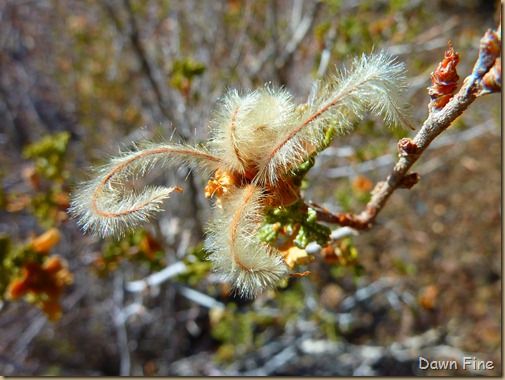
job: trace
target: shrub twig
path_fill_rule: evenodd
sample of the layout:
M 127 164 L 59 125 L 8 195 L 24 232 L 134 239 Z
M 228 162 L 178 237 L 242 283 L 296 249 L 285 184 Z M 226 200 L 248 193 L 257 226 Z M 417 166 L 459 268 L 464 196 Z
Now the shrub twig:
M 417 134 L 413 139 L 403 138 L 398 143 L 399 158 L 391 173 L 386 180 L 378 183 L 372 192 L 372 198 L 360 214 L 345 213 L 335 214 L 316 204 L 309 205 L 316 210 L 319 220 L 350 227 L 360 230 L 368 229 L 372 226 L 377 216 L 386 204 L 390 196 L 399 188 L 410 188 L 418 182 L 419 178 L 418 173 L 409 173 L 410 169 L 437 136 L 443 132 L 480 96 L 501 91 L 501 23 L 496 31 L 489 29 L 484 35 L 480 42 L 479 55 L 472 72 L 464 81 L 459 91 L 453 95 L 459 77 L 455 69 L 460 58 L 454 51 L 450 42 L 444 60 L 432 75 L 432 86 L 428 88 L 431 98 L 428 117 Z

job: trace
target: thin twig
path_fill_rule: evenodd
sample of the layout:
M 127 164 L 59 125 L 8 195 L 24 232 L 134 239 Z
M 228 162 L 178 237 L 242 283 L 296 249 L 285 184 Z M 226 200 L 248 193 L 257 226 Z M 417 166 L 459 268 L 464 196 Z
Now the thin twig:
M 378 183 L 372 193 L 372 198 L 364 210 L 358 215 L 349 213 L 336 215 L 317 205 L 309 205 L 316 209 L 319 220 L 328 222 L 336 223 L 342 226 L 350 226 L 356 229 L 367 229 L 371 227 L 377 216 L 384 207 L 392 193 L 399 188 L 410 188 L 417 183 L 419 176 L 415 173 L 409 173 L 410 168 L 418 160 L 434 139 L 447 129 L 478 97 L 501 90 L 501 71 L 499 67 L 501 60 L 501 51 L 500 26 L 497 32 L 488 30 L 480 42 L 479 56 L 471 74 L 464 81 L 460 90 L 452 97 L 453 82 L 446 80 L 448 73 L 457 78 L 455 68 L 458 58 L 451 49 L 446 54 L 447 66 L 440 65 L 436 72 L 432 76 L 433 86 L 430 90 L 432 98 L 427 119 L 418 133 L 412 140 L 407 138 L 401 139 L 398 144 L 399 153 L 400 157 L 386 181 Z M 451 96 L 449 101 L 439 109 L 437 105 Z M 444 87 L 452 87 L 448 90 Z
M 225 305 L 212 297 L 208 295 L 193 289 L 177 284 L 176 285 L 177 291 L 183 296 L 188 299 L 204 307 L 211 309 L 224 309 Z
M 121 272 L 117 272 L 114 278 L 114 294 L 113 298 L 115 303 L 113 313 L 113 320 L 117 335 L 116 340 L 120 358 L 120 376 L 129 376 L 131 368 L 131 358 L 128 346 L 128 336 L 126 324 L 126 320 L 127 318 L 124 312 L 124 302 L 123 279 Z
M 45 325 L 47 321 L 46 317 L 42 315 L 38 315 L 35 319 L 31 319 L 31 323 L 23 332 L 19 338 L 16 342 L 11 351 L 16 359 L 20 361 L 24 361 L 29 352 L 28 347 L 32 342 L 35 337 L 39 334 Z
M 242 17 L 242 26 L 240 30 L 239 34 L 232 46 L 230 55 L 230 65 L 233 70 L 236 70 L 240 63 L 242 57 L 244 53 L 244 49 L 247 40 L 249 29 L 253 20 L 253 1 L 247 0 L 244 9 L 244 14 Z M 212 40 L 217 41 L 217 38 Z
M 174 122 L 178 127 L 178 133 L 181 139 L 185 140 L 189 139 L 189 127 L 185 119 L 176 113 L 174 110 L 178 109 L 180 104 L 176 104 L 173 100 L 165 87 L 161 85 L 164 81 L 160 72 L 149 55 L 141 39 L 141 34 L 139 24 L 132 9 L 132 6 L 129 0 L 123 0 L 128 16 L 128 30 L 127 34 L 130 40 L 133 50 L 140 62 L 142 70 L 150 85 L 154 93 L 158 107 L 166 119 Z M 114 10 L 110 4 L 106 3 L 103 5 L 119 30 L 124 30 L 125 28 L 120 21 Z
M 309 8 L 293 33 L 290 39 L 286 43 L 282 52 L 280 52 L 274 62 L 277 72 L 280 72 L 290 60 L 314 24 L 316 14 L 321 5 L 322 4 L 318 1 L 311 3 Z M 273 57 L 273 56 L 277 51 L 275 43 L 270 43 L 263 51 L 259 53 L 256 61 L 254 67 L 250 69 L 247 73 L 249 77 L 256 77 L 263 68 Z
M 337 167 L 331 167 L 324 170 L 324 176 L 327 178 L 346 178 L 354 175 L 373 171 L 391 164 L 395 162 L 394 157 L 388 153 L 373 159 L 365 161 L 360 163 Z M 463 131 L 451 134 L 446 134 L 433 141 L 429 148 L 430 150 L 437 149 L 451 145 L 456 145 L 479 137 L 498 128 L 492 120 L 486 120 L 486 121 Z M 317 161 L 315 166 L 319 166 L 318 161 Z M 334 154 L 338 156 L 338 151 Z
M 158 286 L 172 278 L 177 275 L 186 272 L 187 268 L 185 263 L 181 261 L 167 267 L 160 271 L 155 273 L 144 279 L 127 283 L 125 287 L 127 291 L 136 293 L 141 292 L 153 286 Z
M 292 35 L 290 39 L 286 44 L 284 50 L 281 54 L 275 61 L 275 65 L 278 70 L 284 67 L 286 63 L 290 60 L 293 55 L 297 50 L 303 40 L 314 24 L 315 16 L 321 4 L 318 0 L 310 5 L 309 9 L 305 13 L 303 18 L 294 30 Z

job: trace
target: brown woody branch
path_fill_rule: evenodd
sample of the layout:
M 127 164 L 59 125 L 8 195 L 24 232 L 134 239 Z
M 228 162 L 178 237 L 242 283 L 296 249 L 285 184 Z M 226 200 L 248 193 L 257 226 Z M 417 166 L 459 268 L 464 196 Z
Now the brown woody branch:
M 372 193 L 372 198 L 360 214 L 333 214 L 320 206 L 313 204 L 309 205 L 316 210 L 319 220 L 350 227 L 361 230 L 370 228 L 394 191 L 399 188 L 410 188 L 418 182 L 419 176 L 415 173 L 409 173 L 410 169 L 437 136 L 447 129 L 477 98 L 484 95 L 501 91 L 501 23 L 497 31 L 489 29 L 480 41 L 479 55 L 472 72 L 464 81 L 460 90 L 454 94 L 459 78 L 456 69 L 459 58 L 458 54 L 453 51 L 451 43 L 443 61 L 432 75 L 432 85 L 428 90 L 431 98 L 428 117 L 417 134 L 413 139 L 405 138 L 400 140 L 398 144 L 399 158 L 391 173 L 385 181 L 378 183 Z

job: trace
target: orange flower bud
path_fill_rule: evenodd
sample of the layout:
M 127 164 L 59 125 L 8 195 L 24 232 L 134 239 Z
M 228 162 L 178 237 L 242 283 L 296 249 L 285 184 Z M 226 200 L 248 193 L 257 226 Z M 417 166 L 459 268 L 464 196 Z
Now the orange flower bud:
M 8 298 L 12 300 L 18 299 L 28 291 L 28 287 L 25 281 L 21 279 L 17 279 L 10 283 L 7 293 Z
M 361 175 L 353 179 L 352 184 L 355 190 L 361 192 L 368 192 L 372 190 L 373 184 L 371 180 L 368 177 Z
M 49 318 L 52 322 L 55 322 L 61 318 L 62 312 L 62 308 L 61 304 L 58 300 L 54 299 L 50 299 L 48 300 L 44 300 L 39 303 L 39 305 L 42 310 Z
M 39 254 L 46 254 L 53 247 L 58 244 L 61 238 L 61 234 L 58 229 L 52 228 L 33 240 L 31 244 L 32 248 Z
M 215 195 L 217 198 L 218 202 L 220 201 L 222 196 L 228 193 L 233 186 L 235 186 L 236 180 L 235 176 L 231 173 L 218 169 L 215 173 L 213 178 L 209 180 L 207 185 L 204 190 L 205 198 L 211 198 Z
M 426 309 L 431 310 L 432 310 L 436 307 L 438 294 L 439 294 L 439 289 L 434 285 L 429 285 L 422 290 L 420 295 L 418 298 L 418 300 L 421 306 Z
M 14 299 L 19 298 L 27 293 L 44 294 L 51 298 L 58 298 L 62 293 L 64 287 L 73 281 L 72 276 L 66 267 L 60 260 L 59 256 L 54 256 L 48 260 L 42 265 L 34 261 L 29 261 L 24 264 L 22 271 L 22 278 L 14 280 L 10 285 L 7 293 L 9 298 Z

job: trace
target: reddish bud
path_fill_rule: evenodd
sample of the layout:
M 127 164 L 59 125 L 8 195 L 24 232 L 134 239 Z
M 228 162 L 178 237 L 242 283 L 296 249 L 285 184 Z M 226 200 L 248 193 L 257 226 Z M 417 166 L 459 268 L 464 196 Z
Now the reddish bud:
M 458 83 L 459 77 L 456 67 L 459 62 L 459 54 L 453 51 L 452 42 L 448 42 L 449 50 L 447 50 L 443 61 L 439 63 L 437 70 L 433 73 L 431 75 L 432 86 L 427 89 L 431 98 L 430 108 L 440 109 L 444 107 L 454 95 Z
M 398 151 L 400 156 L 403 157 L 416 154 L 418 147 L 410 138 L 402 138 L 398 143 Z
M 481 82 L 482 86 L 481 95 L 486 93 L 501 92 L 501 57 L 498 57 L 495 62 L 491 69 L 484 75 Z
M 417 184 L 420 178 L 419 174 L 417 173 L 412 173 L 407 175 L 402 179 L 402 180 L 399 186 L 397 187 L 402 188 L 409 189 L 413 187 L 416 183 Z
M 489 29 L 481 40 L 480 43 L 480 48 L 486 52 L 486 54 L 492 57 L 498 57 L 501 52 L 501 37 L 496 31 Z

